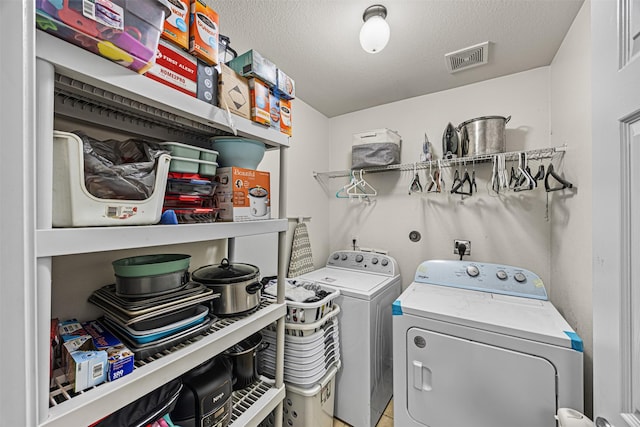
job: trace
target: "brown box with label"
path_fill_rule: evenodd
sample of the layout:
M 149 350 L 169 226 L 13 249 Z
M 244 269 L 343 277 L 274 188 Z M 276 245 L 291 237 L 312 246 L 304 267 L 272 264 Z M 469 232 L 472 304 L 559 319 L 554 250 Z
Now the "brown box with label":
M 224 221 L 240 222 L 270 219 L 271 215 L 270 202 L 270 172 L 233 167 L 217 168 L 215 180 L 219 183 L 216 189 L 220 219 Z
M 224 110 L 228 108 L 230 112 L 250 120 L 251 119 L 250 98 L 250 92 L 247 79 L 241 76 L 224 64 L 219 64 L 220 69 L 219 78 L 219 86 L 218 95 L 220 108 Z

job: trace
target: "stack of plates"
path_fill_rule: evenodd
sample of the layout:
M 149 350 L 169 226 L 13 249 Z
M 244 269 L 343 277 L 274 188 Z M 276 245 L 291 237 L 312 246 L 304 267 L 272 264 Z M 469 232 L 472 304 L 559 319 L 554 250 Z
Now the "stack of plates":
M 204 303 L 220 296 L 204 285 L 194 282 L 188 282 L 176 290 L 155 296 L 139 297 L 123 296 L 118 293 L 115 285 L 108 285 L 96 290 L 88 300 L 103 310 L 105 322 L 112 330 L 135 355 L 136 359 L 143 359 L 170 348 L 207 331 L 215 320 L 215 316 L 209 314 L 209 308 Z

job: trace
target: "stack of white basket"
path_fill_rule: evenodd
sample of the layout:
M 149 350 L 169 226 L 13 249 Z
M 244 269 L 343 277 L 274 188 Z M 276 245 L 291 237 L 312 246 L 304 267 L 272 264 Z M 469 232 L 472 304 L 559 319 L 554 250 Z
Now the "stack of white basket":
M 331 427 L 333 423 L 335 376 L 340 366 L 340 351 L 338 321 L 337 316 L 341 308 L 333 302 L 339 294 L 339 290 L 312 282 L 293 279 L 287 279 L 285 295 L 290 296 L 300 290 L 319 291 L 323 297 L 313 302 L 298 302 L 287 299 L 287 315 L 285 321 L 284 366 L 284 379 L 286 387 L 286 396 L 283 409 L 284 421 L 283 425 L 294 427 Z M 275 352 L 276 334 L 274 328 L 268 328 L 262 331 L 263 339 L 271 345 L 261 353 L 260 362 L 261 373 L 273 377 L 275 373 Z M 274 425 L 272 415 L 261 424 L 265 427 Z M 265 295 L 269 296 L 269 286 L 276 286 L 273 281 L 265 287 Z

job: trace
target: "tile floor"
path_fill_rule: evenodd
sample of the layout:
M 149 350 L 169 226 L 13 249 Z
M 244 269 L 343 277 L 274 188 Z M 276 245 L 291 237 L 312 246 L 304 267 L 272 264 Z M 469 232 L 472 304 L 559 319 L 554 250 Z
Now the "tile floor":
M 393 399 L 391 399 L 378 423 L 377 423 L 376 427 L 394 427 L 393 416 Z M 350 427 L 349 425 L 337 419 L 334 418 L 333 427 Z

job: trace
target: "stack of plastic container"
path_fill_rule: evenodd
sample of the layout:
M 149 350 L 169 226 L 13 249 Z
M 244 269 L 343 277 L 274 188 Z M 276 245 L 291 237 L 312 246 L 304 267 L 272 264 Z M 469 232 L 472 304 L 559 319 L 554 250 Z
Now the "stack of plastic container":
M 219 152 L 175 142 L 165 142 L 160 144 L 172 154 L 164 199 L 163 212 L 172 211 L 175 215 L 175 222 L 182 223 L 216 222 L 218 210 L 214 198 L 215 189 L 218 183 L 214 180 L 218 165 L 216 161 Z
M 335 376 L 340 366 L 340 351 L 338 321 L 337 317 L 341 308 L 333 302 L 339 294 L 339 290 L 307 281 L 288 279 L 285 288 L 287 311 L 285 320 L 284 377 L 286 392 L 283 410 L 284 421 L 283 425 L 295 427 L 332 427 L 334 402 Z M 260 356 L 260 367 L 263 374 L 274 377 L 275 371 L 275 351 L 276 335 L 275 328 L 269 327 L 262 332 L 264 340 L 271 344 Z M 271 281 L 265 288 L 265 294 L 268 298 L 275 287 L 275 281 Z M 262 426 L 274 426 L 274 417 L 272 413 L 268 418 L 263 421 Z

